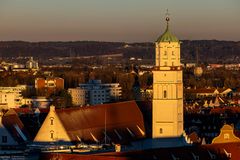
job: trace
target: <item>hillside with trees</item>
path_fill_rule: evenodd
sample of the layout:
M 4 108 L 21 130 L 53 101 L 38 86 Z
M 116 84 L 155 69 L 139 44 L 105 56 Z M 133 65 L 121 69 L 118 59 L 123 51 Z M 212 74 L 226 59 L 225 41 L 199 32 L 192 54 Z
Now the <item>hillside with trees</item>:
M 0 44 L 0 57 L 6 58 L 8 57 L 31 56 L 39 58 L 37 59 L 42 59 L 54 57 L 69 57 L 90 56 L 119 54 L 123 54 L 124 58 L 134 57 L 148 59 L 153 59 L 155 51 L 154 43 L 135 43 L 113 42 L 106 42 L 86 41 L 64 42 L 32 42 L 14 41 L 10 41 L 6 42 L 2 41 Z M 191 41 L 187 40 L 183 40 L 181 46 L 182 61 L 187 63 L 188 62 L 196 62 L 196 51 L 198 47 L 199 57 L 200 61 L 204 63 L 239 63 L 240 61 L 239 52 L 240 54 L 240 42 L 228 41 L 206 40 Z

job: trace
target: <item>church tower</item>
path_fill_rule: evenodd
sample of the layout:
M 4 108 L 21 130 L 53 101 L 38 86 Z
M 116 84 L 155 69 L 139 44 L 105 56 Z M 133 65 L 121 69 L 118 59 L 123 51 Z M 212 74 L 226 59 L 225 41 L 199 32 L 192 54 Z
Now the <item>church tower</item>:
M 155 43 L 156 50 L 155 53 L 155 67 L 153 71 L 153 101 L 152 107 L 153 105 L 152 112 L 152 138 L 175 137 L 180 137 L 183 133 L 183 93 L 182 72 L 182 68 L 180 64 L 180 42 L 177 37 L 172 34 L 169 29 L 169 23 L 170 19 L 167 15 L 166 20 L 167 25 L 165 32 L 159 37 Z

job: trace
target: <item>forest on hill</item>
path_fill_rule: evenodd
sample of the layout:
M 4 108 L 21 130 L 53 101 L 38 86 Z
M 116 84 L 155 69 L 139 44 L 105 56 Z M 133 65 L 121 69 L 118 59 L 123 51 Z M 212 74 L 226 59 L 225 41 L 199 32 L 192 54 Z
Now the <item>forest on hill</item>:
M 0 57 L 5 58 L 9 57 L 30 56 L 36 57 L 40 59 L 55 57 L 70 57 L 89 56 L 93 56 L 113 54 L 123 54 L 124 58 L 134 57 L 139 58 L 149 59 L 153 59 L 155 51 L 154 44 L 149 42 L 143 43 L 135 43 L 113 42 L 84 41 L 55 42 L 35 42 L 13 41 L 0 41 Z M 181 56 L 183 62 L 196 62 L 196 54 L 198 51 L 199 59 L 202 63 L 240 63 L 240 41 L 236 42 L 232 41 L 203 40 L 196 40 L 192 41 L 188 40 L 183 40 L 181 44 Z

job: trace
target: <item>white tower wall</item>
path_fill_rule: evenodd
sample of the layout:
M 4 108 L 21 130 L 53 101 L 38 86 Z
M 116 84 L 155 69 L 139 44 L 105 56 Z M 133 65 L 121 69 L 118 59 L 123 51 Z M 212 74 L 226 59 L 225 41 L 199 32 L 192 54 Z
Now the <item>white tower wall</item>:
M 170 36 L 174 36 L 169 33 L 168 27 L 164 34 L 160 38 L 162 39 L 155 43 L 156 47 L 155 68 L 153 72 L 153 98 L 152 121 L 152 138 L 175 137 L 180 137 L 183 133 L 183 92 L 182 73 L 182 69 L 180 65 L 180 42 L 174 37 Z M 169 38 L 169 41 L 164 41 Z

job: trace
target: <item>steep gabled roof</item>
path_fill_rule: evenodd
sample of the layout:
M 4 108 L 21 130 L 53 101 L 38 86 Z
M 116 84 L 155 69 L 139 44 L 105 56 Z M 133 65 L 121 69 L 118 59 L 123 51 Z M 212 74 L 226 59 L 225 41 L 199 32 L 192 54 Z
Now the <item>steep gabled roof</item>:
M 145 130 L 143 118 L 142 114 L 135 101 L 127 101 L 129 102 L 124 102 L 107 104 L 78 108 L 65 109 L 61 110 L 56 110 L 56 112 L 63 125 L 69 136 L 72 141 L 98 141 L 103 142 L 105 137 L 105 128 L 106 130 L 106 135 L 107 141 L 118 143 L 116 142 L 127 142 L 128 140 L 141 138 L 145 137 Z
M 9 111 L 4 114 L 2 121 L 3 124 L 7 129 L 12 136 L 18 143 L 22 143 L 28 140 L 28 134 L 24 127 L 24 126 L 22 122 L 15 111 L 12 109 L 9 110 Z

